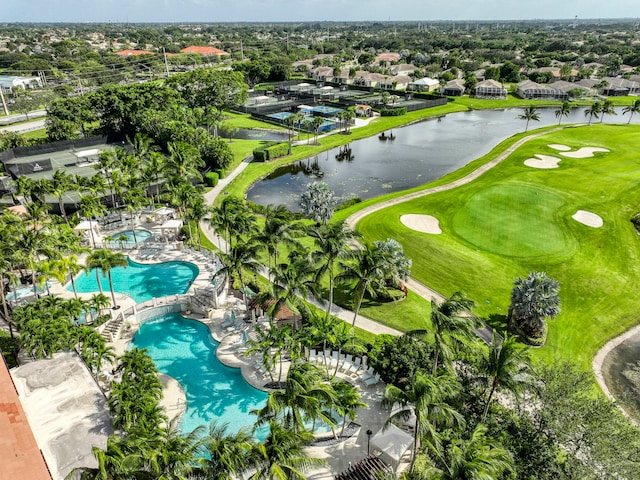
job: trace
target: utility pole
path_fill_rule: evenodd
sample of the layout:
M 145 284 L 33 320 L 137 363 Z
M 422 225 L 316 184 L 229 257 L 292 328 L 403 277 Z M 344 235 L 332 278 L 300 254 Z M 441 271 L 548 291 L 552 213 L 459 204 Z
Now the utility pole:
M 8 116 L 9 115 L 9 111 L 6 103 L 2 89 L 1 85 L 0 88 L 0 99 L 2 103 L 5 114 L 6 115 Z
M 165 65 L 166 77 L 169 77 L 169 70 L 167 58 L 167 57 L 164 45 L 163 48 L 163 53 L 164 61 Z
M 244 61 L 243 46 L 243 41 L 241 37 L 240 42 L 240 47 L 241 57 L 241 61 Z

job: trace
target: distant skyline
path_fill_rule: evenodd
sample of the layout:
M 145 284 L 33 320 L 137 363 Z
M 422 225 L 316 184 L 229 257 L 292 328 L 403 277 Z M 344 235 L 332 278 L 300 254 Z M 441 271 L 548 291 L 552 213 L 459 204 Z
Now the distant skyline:
M 400 21 L 421 20 L 426 21 L 453 20 L 457 21 L 494 20 L 574 19 L 619 18 L 639 18 L 640 9 L 636 0 L 539 0 L 532 2 L 509 0 L 407 0 L 397 3 L 384 0 L 168 0 L 3 0 L 0 6 L 0 23 L 13 22 L 60 22 L 167 23 L 268 22 L 351 21 Z

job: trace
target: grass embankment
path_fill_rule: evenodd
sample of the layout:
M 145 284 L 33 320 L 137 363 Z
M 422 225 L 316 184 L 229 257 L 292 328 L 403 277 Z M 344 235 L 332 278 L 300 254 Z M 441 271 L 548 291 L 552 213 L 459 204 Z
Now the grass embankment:
M 604 343 L 637 323 L 640 300 L 634 293 L 640 286 L 640 240 L 629 220 L 639 209 L 640 193 L 637 189 L 640 164 L 636 153 L 640 144 L 640 129 L 636 126 L 593 125 L 557 131 L 527 142 L 500 164 L 470 184 L 387 208 L 363 219 L 357 226 L 367 239 L 397 238 L 413 261 L 412 276 L 447 296 L 460 289 L 477 302 L 476 313 L 489 318 L 499 328 L 507 311 L 513 280 L 535 270 L 545 271 L 561 284 L 562 314 L 551 323 L 546 345 L 533 353 L 538 358 L 547 362 L 557 358 L 570 359 L 587 371 L 595 353 Z M 398 219 L 404 213 L 428 214 L 439 218 L 443 235 L 422 234 L 404 227 Z M 555 143 L 567 145 L 575 149 L 584 146 L 607 147 L 611 153 L 597 153 L 594 158 L 574 159 L 564 157 L 547 145 Z M 522 161 L 536 154 L 554 155 L 562 160 L 557 169 L 545 170 L 525 166 Z M 571 217 L 578 209 L 596 213 L 604 219 L 603 228 L 592 228 L 576 222 Z M 394 313 L 398 317 L 406 316 L 401 302 Z M 494 156 L 512 140 L 501 145 L 487 157 Z

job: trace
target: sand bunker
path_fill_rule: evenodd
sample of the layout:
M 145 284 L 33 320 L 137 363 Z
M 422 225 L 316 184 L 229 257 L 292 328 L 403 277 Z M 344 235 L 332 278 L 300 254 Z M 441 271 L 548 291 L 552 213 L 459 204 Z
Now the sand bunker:
M 565 145 L 559 144 L 549 144 L 548 147 L 559 151 L 570 151 L 571 149 L 571 147 Z
M 570 158 L 589 158 L 593 157 L 595 152 L 609 152 L 610 150 L 604 148 L 596 147 L 583 147 L 574 152 L 565 152 L 559 154 L 563 156 Z
M 441 234 L 442 231 L 439 225 L 439 220 L 431 215 L 413 214 L 406 214 L 399 217 L 402 224 L 411 229 L 419 232 L 431 234 Z
M 603 221 L 601 217 L 594 213 L 582 210 L 579 210 L 571 217 L 575 220 L 585 225 L 595 228 L 599 228 L 603 226 Z
M 558 163 L 562 160 L 556 157 L 548 155 L 537 154 L 534 156 L 538 158 L 530 158 L 524 161 L 524 165 L 534 168 L 545 169 L 549 169 L 558 168 Z

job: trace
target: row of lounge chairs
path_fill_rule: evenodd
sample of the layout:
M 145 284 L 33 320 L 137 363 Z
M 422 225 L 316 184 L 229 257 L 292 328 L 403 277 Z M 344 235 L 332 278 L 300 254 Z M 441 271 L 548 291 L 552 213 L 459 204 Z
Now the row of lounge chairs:
M 311 350 L 309 357 L 309 362 L 326 366 L 329 371 L 337 371 L 349 376 L 357 376 L 367 386 L 371 386 L 377 384 L 380 379 L 380 374 L 376 373 L 372 366 L 367 368 L 367 357 L 355 357 L 351 354 L 340 354 L 336 351 L 323 350 Z

